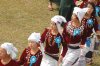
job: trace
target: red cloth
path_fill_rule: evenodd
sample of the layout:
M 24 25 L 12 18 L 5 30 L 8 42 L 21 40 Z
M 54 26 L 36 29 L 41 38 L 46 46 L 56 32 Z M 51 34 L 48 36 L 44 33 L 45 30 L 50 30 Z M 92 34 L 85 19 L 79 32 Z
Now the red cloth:
M 47 52 L 51 54 L 58 54 L 59 53 L 59 49 L 57 44 L 56 44 L 54 40 L 56 40 L 54 38 L 57 37 L 61 37 L 61 41 L 63 48 L 62 54 L 60 54 L 64 57 L 66 53 L 67 49 L 67 44 L 63 42 L 63 39 L 61 35 L 60 34 L 59 32 L 56 36 L 51 34 L 49 35 L 53 38 L 51 38 L 52 39 L 51 43 L 51 47 L 49 44 L 49 38 L 48 33 L 50 33 L 50 29 L 47 29 L 47 27 L 41 36 L 41 42 L 44 43 L 45 42 L 46 43 L 45 50 Z
M 20 61 L 18 61 L 19 64 L 25 66 L 29 66 L 28 58 L 29 59 L 31 56 L 35 56 L 36 56 L 37 60 L 36 63 L 35 63 L 31 66 L 40 66 L 42 58 L 42 52 L 40 50 L 34 55 L 32 55 L 32 53 L 30 57 L 28 56 L 30 52 L 30 49 L 28 48 L 26 48 L 23 52 L 20 58 Z
M 97 5 L 98 6 L 100 7 L 100 2 L 98 2 Z
M 84 35 L 85 37 L 85 31 L 83 29 L 83 34 L 81 35 L 74 36 L 68 33 L 67 28 L 65 28 L 69 25 L 67 24 L 72 22 L 71 21 L 67 23 L 66 23 L 63 33 L 63 37 L 64 39 L 67 44 L 75 44 L 81 42 L 83 43 L 81 44 L 85 44 L 86 37 L 85 39 Z
M 1 59 L 0 62 L 0 66 L 21 66 L 19 65 L 18 64 L 15 60 L 11 60 L 8 64 L 4 65 L 1 63 Z
M 93 16 L 89 17 L 92 19 L 93 19 L 94 24 L 92 24 L 94 25 L 90 27 L 89 25 L 88 27 L 87 20 L 88 19 L 83 18 L 82 23 L 83 23 L 86 30 L 85 35 L 86 33 L 87 38 L 88 37 L 93 33 L 92 29 L 94 28 L 95 32 L 96 31 L 100 30 L 98 28 L 98 24 L 97 19 Z
M 83 3 L 78 7 L 83 8 L 85 6 L 88 1 L 89 0 L 83 0 Z M 74 3 L 77 3 L 75 2 L 79 0 L 74 0 Z
M 85 6 L 88 1 L 89 0 L 83 0 L 83 2 L 80 6 L 80 8 L 83 8 Z
M 76 1 L 78 0 L 74 0 L 74 4 Z

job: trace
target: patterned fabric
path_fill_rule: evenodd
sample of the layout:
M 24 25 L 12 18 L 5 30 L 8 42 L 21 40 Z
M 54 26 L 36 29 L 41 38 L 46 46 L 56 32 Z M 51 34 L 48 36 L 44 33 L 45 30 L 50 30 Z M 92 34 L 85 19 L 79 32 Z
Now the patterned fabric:
M 14 65 L 19 66 L 20 66 L 15 60 L 11 60 L 8 64 L 4 65 L 1 63 L 1 59 L 0 61 L 0 66 L 16 66 Z
M 66 29 L 69 34 L 73 36 L 82 35 L 84 28 L 83 24 L 81 27 L 74 28 L 76 27 L 72 26 L 71 22 L 69 22 L 68 25 L 67 27 L 66 25 Z
M 46 35 L 45 41 L 49 41 L 48 42 L 49 46 L 57 45 L 58 46 L 58 42 L 57 44 L 56 39 L 58 36 L 60 39 L 60 43 L 59 44 L 61 44 L 62 40 L 62 38 L 60 34 L 58 35 L 60 36 L 56 35 L 52 35 L 50 31 L 51 30 L 49 30 Z M 47 39 L 48 40 L 46 40 L 46 39 Z M 58 48 L 59 48 L 60 47 L 58 47 Z
M 59 52 L 59 47 L 62 43 L 63 49 L 63 50 L 61 54 L 63 56 L 65 56 L 65 54 L 67 50 L 67 44 L 63 42 L 63 39 L 61 35 L 60 34 L 59 32 L 57 35 L 55 35 L 51 34 L 50 29 L 47 29 L 47 27 L 41 36 L 41 42 L 46 44 L 45 47 L 45 52 L 48 52 L 50 54 L 58 54 Z M 59 40 L 57 39 L 57 43 L 55 39 L 57 38 L 58 37 L 61 39 Z
M 94 28 L 95 31 L 98 31 L 98 23 L 96 18 L 94 17 L 96 16 L 91 16 L 89 19 L 83 18 L 82 23 L 84 27 L 86 30 L 85 31 L 87 32 L 84 32 L 88 35 L 86 35 L 87 37 L 91 36 L 92 32 L 93 33 L 92 29 Z
M 22 55 L 21 54 L 20 61 L 18 62 L 20 65 L 23 65 L 23 66 L 40 66 L 41 60 L 42 60 L 42 52 L 40 50 L 35 55 L 33 55 L 30 53 L 30 48 L 27 48 L 23 51 Z M 31 61 L 32 56 L 36 57 L 36 59 L 35 58 L 33 59 L 34 63 L 32 63 L 32 64 L 30 63 Z M 35 59 L 35 61 L 34 60 Z
M 73 27 L 71 23 L 73 23 L 71 21 L 67 23 L 66 23 L 64 28 L 63 35 L 64 40 L 67 44 L 71 44 L 69 43 L 74 44 L 81 42 L 81 44 L 84 44 L 86 39 L 85 40 L 85 35 L 87 35 L 83 32 L 86 32 L 83 30 L 85 30 L 83 25 L 82 25 L 79 27 Z M 80 31 L 77 31 L 78 30 Z

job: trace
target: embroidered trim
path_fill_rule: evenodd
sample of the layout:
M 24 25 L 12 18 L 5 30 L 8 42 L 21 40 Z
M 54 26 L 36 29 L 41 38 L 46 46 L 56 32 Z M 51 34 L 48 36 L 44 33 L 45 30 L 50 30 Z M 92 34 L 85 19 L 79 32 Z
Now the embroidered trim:
M 70 21 L 66 27 L 67 32 L 72 36 L 82 35 L 82 34 L 84 30 L 84 26 L 83 25 L 79 27 L 74 28 L 76 27 L 72 26 L 71 22 Z
M 30 63 L 30 58 L 33 56 L 35 56 L 38 61 L 39 56 L 43 55 L 42 54 L 42 52 L 40 52 L 35 55 L 31 55 L 30 50 L 28 47 L 26 50 L 26 55 L 27 53 L 26 57 L 27 63 Z
M 61 42 L 59 43 L 58 43 L 55 41 L 58 36 L 57 37 L 58 33 L 57 35 L 52 35 L 50 32 L 50 30 L 46 33 L 45 42 L 47 39 L 49 46 L 54 46 L 55 44 L 56 43 L 58 47 L 59 48 L 58 44 L 59 46 Z M 61 38 L 60 35 L 59 37 Z M 60 39 L 60 41 L 61 41 L 61 40 Z

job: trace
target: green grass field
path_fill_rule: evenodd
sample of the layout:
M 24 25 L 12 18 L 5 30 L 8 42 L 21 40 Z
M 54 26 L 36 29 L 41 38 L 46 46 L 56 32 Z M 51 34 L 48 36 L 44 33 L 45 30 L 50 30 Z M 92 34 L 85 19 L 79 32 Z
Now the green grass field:
M 48 0 L 0 0 L 0 44 L 4 42 L 9 42 L 14 43 L 14 45 L 18 48 L 19 52 L 18 56 L 20 56 L 21 53 L 25 47 L 27 47 L 28 44 L 27 41 L 28 36 L 33 32 L 38 32 L 42 33 L 45 27 L 49 26 L 50 20 L 50 18 L 56 14 L 58 14 L 58 11 L 56 6 L 54 4 L 54 9 L 55 7 L 54 11 L 48 11 L 48 7 L 47 9 L 48 4 Z M 91 66 L 100 66 L 100 56 L 97 56 L 93 59 L 95 59 L 94 61 L 94 65 Z

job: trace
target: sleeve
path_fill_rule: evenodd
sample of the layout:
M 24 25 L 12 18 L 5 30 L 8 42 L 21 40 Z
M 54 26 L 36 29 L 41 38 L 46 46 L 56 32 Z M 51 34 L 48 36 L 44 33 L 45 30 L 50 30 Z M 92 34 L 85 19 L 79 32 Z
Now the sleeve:
M 40 66 L 42 59 L 43 56 L 41 54 L 37 61 L 35 65 L 36 66 Z
M 66 31 L 66 27 L 68 23 L 66 23 L 64 27 L 63 34 L 62 32 L 63 41 L 67 43 L 69 40 L 67 37 L 68 37 Z
M 17 63 L 19 62 L 14 61 L 13 66 L 15 66 L 16 65 L 17 66 L 21 66 Z
M 46 27 L 45 30 L 42 34 L 41 37 L 41 42 L 44 43 L 46 35 L 48 31 L 48 29 Z
M 88 1 L 89 0 L 83 0 L 83 2 L 80 6 L 80 8 L 83 8 L 85 6 Z
M 61 54 L 63 58 L 65 56 L 68 49 L 67 45 L 64 41 L 62 44 L 62 49 Z
M 16 63 L 13 65 L 19 66 L 20 66 L 20 65 Z
M 26 49 L 25 49 L 20 57 L 20 60 L 19 58 L 18 63 L 19 65 L 23 65 L 25 61 L 26 51 Z
M 84 45 L 86 41 L 87 37 L 87 34 L 85 33 L 87 33 L 85 29 L 84 30 L 82 37 L 81 44 L 82 45 Z
M 64 57 L 68 49 L 67 44 L 65 40 L 65 30 L 67 29 L 64 28 L 63 32 L 62 36 L 63 34 L 62 45 L 61 55 Z M 66 25 L 65 26 L 66 28 Z
M 98 28 L 98 23 L 96 18 L 93 19 L 95 19 L 94 26 L 94 30 L 96 31 L 100 30 Z
M 84 45 L 86 40 L 86 37 L 82 37 L 81 45 Z

